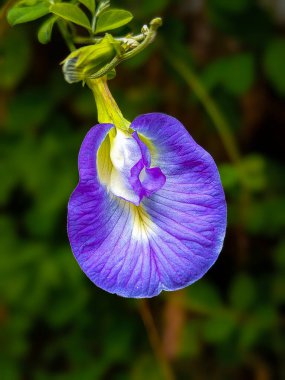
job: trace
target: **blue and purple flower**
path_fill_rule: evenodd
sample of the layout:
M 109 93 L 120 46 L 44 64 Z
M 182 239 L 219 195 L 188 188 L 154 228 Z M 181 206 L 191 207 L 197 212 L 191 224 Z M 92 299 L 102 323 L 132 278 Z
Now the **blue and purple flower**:
M 222 248 L 226 225 L 226 203 L 217 168 L 211 156 L 193 140 L 182 124 L 174 118 L 159 112 L 138 116 L 130 126 L 131 133 L 118 129 L 112 124 L 98 124 L 90 130 L 83 141 L 79 155 L 79 168 L 80 180 L 69 201 L 68 214 L 68 234 L 74 255 L 85 274 L 98 286 L 107 291 L 121 296 L 139 298 L 156 296 L 163 290 L 169 291 L 182 288 L 201 278 L 215 262 Z

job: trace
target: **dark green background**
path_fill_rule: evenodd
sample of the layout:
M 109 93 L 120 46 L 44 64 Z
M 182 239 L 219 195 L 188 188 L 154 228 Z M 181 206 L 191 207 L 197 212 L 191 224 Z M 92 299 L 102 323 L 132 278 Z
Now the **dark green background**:
M 209 380 L 285 379 L 284 357 L 285 263 L 285 194 L 284 155 L 285 101 L 285 7 L 283 1 L 231 0 L 148 0 L 136 1 L 113 1 L 116 6 L 130 9 L 136 16 L 130 27 L 139 33 L 141 26 L 155 16 L 163 16 L 164 24 L 155 43 L 142 54 L 118 67 L 116 78 L 110 82 L 110 87 L 125 116 L 131 121 L 138 114 L 155 111 L 166 112 L 181 120 L 198 143 L 211 153 L 219 167 L 228 203 L 228 227 L 224 247 L 216 264 L 202 280 L 180 292 L 162 294 L 149 302 L 161 340 L 161 345 L 177 379 Z M 153 352 L 142 320 L 138 301 L 125 299 L 106 293 L 95 287 L 83 274 L 72 255 L 66 233 L 66 206 L 70 195 L 77 182 L 77 155 L 82 139 L 90 127 L 96 123 L 96 110 L 91 92 L 80 85 L 69 85 L 64 82 L 59 63 L 68 53 L 57 30 L 48 46 L 41 45 L 36 41 L 37 22 L 9 28 L 2 18 L 0 22 L 0 341 L 0 380 L 33 379 L 80 380 L 114 379 L 159 380 L 164 377 Z M 216 123 L 206 110 L 210 103 L 224 120 L 241 155 L 239 163 L 232 161 Z M 206 94 L 206 103 L 176 66 L 183 64 Z

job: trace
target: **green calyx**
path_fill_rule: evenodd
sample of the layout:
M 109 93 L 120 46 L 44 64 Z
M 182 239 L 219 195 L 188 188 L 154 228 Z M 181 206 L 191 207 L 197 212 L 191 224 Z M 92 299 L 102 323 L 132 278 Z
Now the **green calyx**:
M 97 79 L 88 79 L 86 82 L 88 86 L 92 91 L 94 96 L 97 108 L 98 118 L 99 123 L 109 123 L 114 125 L 118 129 L 125 131 L 129 131 L 130 122 L 124 118 L 121 112 L 108 87 L 107 80 L 107 76 Z
M 89 79 L 99 78 L 98 73 L 100 74 L 104 69 L 120 52 L 120 42 L 116 41 L 110 34 L 106 34 L 104 38 L 99 43 L 83 47 L 76 50 L 69 54 L 63 62 L 63 71 L 65 80 L 69 83 L 73 83 L 81 81 L 85 82 Z
M 105 36 L 101 38 L 96 38 L 88 39 L 80 37 L 74 42 L 83 43 L 94 43 L 92 44 L 78 49 L 72 52 L 63 62 L 64 63 L 63 68 L 64 77 L 68 83 L 72 83 L 80 81 L 86 82 L 89 79 L 96 79 L 112 73 L 117 65 L 123 61 L 131 58 L 146 48 L 155 38 L 158 27 L 163 23 L 160 17 L 152 20 L 149 27 L 145 25 L 143 27 L 140 34 L 134 36 L 129 34 L 125 37 L 116 38 L 109 34 L 105 34 Z

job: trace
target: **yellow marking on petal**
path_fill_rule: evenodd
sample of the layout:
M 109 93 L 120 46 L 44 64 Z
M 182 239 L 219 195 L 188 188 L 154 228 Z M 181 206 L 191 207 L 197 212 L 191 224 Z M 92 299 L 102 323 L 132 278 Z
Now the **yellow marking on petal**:
M 130 211 L 133 217 L 133 238 L 134 238 L 139 241 L 148 241 L 150 236 L 151 236 L 155 235 L 156 227 L 155 223 L 152 220 L 143 207 L 143 205 L 137 206 L 130 204 Z
M 155 163 L 157 154 L 157 150 L 155 146 L 150 139 L 143 135 L 139 133 L 138 134 L 138 135 L 141 141 L 146 145 L 149 150 L 151 156 L 152 164 L 153 165 Z
M 110 152 L 111 154 L 111 145 L 113 141 L 116 136 L 116 128 L 114 127 L 109 132 L 99 148 L 97 152 L 97 169 L 100 182 L 108 187 L 110 183 L 112 170 L 115 169 L 112 162 Z M 155 164 L 155 158 L 157 154 L 157 151 L 151 140 L 138 132 L 139 137 L 143 143 L 147 146 L 150 152 L 152 159 L 152 165 Z
M 110 137 L 114 132 L 115 128 L 112 128 L 102 143 L 97 152 L 97 169 L 98 175 L 100 182 L 107 186 L 109 185 L 113 165 L 111 161 L 110 154 Z
M 131 219 L 132 227 L 132 237 L 138 241 L 148 241 L 150 236 L 155 235 L 156 225 L 155 225 L 141 203 L 138 207 L 134 204 L 123 199 L 118 198 L 114 195 L 112 195 L 120 201 L 121 207 L 125 207 L 128 202 L 130 212 L 132 217 Z M 108 191 L 111 180 L 112 172 L 114 172 L 114 166 L 112 162 L 110 153 L 112 141 L 116 135 L 116 131 L 115 128 L 112 128 L 102 143 L 97 152 L 97 169 L 98 175 L 100 182 L 104 184 L 107 188 Z M 140 134 L 139 136 L 141 139 L 149 148 L 151 153 L 155 151 L 154 147 L 150 140 Z
M 130 212 L 132 213 L 134 222 L 134 228 L 133 235 L 139 239 L 147 240 L 147 236 L 152 233 L 155 228 L 155 225 L 142 207 L 142 205 L 138 206 L 139 201 L 139 197 L 133 190 L 130 184 L 129 188 L 124 182 L 120 170 L 123 169 L 125 162 L 132 158 L 131 155 L 128 159 L 128 152 L 124 147 L 127 143 L 127 139 L 132 139 L 131 134 L 118 130 L 114 127 L 109 132 L 100 146 L 97 152 L 97 170 L 99 181 L 106 186 L 106 191 L 130 203 Z M 152 156 L 156 154 L 156 150 L 151 140 L 139 133 L 139 138 L 146 144 Z M 145 173 L 144 169 L 140 175 L 140 179 L 143 180 Z M 156 160 L 152 158 L 152 162 Z

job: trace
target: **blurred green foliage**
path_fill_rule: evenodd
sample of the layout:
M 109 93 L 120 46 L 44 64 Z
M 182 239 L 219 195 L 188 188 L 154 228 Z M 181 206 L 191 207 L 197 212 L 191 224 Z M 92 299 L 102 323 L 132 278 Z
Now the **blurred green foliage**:
M 130 25 L 136 31 L 153 16 L 162 15 L 164 23 L 155 45 L 119 68 L 117 78 L 110 82 L 110 86 L 125 116 L 130 119 L 141 113 L 155 111 L 167 112 L 181 120 L 196 140 L 211 153 L 218 163 L 228 202 L 228 230 L 223 250 L 216 264 L 202 280 L 182 291 L 172 294 L 163 294 L 149 302 L 166 352 L 171 351 L 169 358 L 177 379 L 285 379 L 284 355 L 285 351 L 284 326 L 285 294 L 285 177 L 284 173 L 285 75 L 285 16 L 277 3 L 253 0 L 210 0 L 150 1 L 136 2 L 124 0 L 112 2 L 114 6 L 127 8 L 136 16 Z M 40 23 L 2 29 L 0 41 L 0 179 L 0 343 L 0 378 L 4 380 L 31 379 L 41 380 L 162 379 L 163 375 L 151 349 L 140 315 L 137 301 L 122 299 L 97 289 L 80 270 L 71 253 L 66 234 L 66 203 L 77 182 L 77 155 L 83 137 L 96 120 L 95 104 L 88 89 L 64 83 L 59 63 L 69 53 L 56 29 L 51 43 L 43 47 L 37 43 L 36 36 Z M 166 58 L 172 53 L 193 71 L 226 119 L 241 154 L 240 163 L 231 162 L 214 123 L 201 104 L 198 96 L 183 80 Z M 172 303 L 171 317 L 167 314 Z

